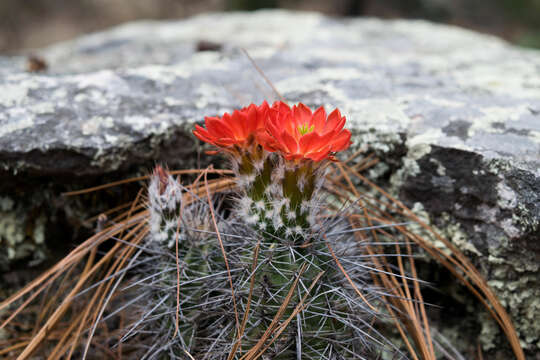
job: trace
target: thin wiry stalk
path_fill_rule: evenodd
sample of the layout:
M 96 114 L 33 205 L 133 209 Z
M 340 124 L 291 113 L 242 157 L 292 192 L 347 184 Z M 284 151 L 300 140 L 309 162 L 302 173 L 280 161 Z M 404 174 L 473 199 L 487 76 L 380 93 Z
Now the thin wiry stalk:
M 256 70 L 259 74 L 271 88 L 274 93 L 280 98 L 280 100 L 286 103 L 286 100 L 280 93 L 274 85 L 257 64 L 254 60 L 249 54 L 245 48 L 240 48 L 246 57 L 247 57 L 251 64 Z

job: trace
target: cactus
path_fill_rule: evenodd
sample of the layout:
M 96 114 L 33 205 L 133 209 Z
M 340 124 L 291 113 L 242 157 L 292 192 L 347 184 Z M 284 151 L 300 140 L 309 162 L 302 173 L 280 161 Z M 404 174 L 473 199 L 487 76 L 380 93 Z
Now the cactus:
M 147 238 L 145 248 L 152 261 L 142 265 L 138 286 L 143 289 L 146 302 L 132 328 L 150 328 L 152 334 L 146 356 L 153 357 L 212 359 L 253 359 L 260 357 L 278 359 L 375 359 L 381 350 L 395 350 L 372 326 L 373 320 L 380 316 L 372 304 L 378 301 L 378 291 L 371 283 L 364 257 L 360 251 L 345 213 L 335 214 L 328 210 L 322 194 L 326 172 L 335 152 L 347 149 L 351 133 L 342 129 L 346 119 L 337 110 L 327 116 L 322 108 L 313 113 L 301 104 L 292 108 L 280 102 L 270 106 L 264 102 L 260 107 L 253 105 L 220 118 L 206 118 L 206 129 L 198 126 L 194 132 L 197 137 L 218 147 L 230 160 L 237 184 L 232 214 L 226 215 L 214 210 L 216 225 L 211 221 L 209 203 L 191 194 L 161 167 L 155 169 L 148 189 L 150 210 L 150 234 Z M 229 260 L 230 267 L 225 263 L 221 245 Z M 195 201 L 188 204 L 187 197 Z

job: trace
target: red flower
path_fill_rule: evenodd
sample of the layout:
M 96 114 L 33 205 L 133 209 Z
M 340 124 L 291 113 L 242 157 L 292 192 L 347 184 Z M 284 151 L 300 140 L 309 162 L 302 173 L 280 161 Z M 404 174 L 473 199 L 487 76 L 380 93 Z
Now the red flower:
M 333 153 L 347 149 L 350 145 L 351 132 L 343 128 L 346 120 L 336 108 L 328 117 L 323 107 L 318 108 L 313 114 L 307 106 L 301 103 L 291 108 L 283 102 L 275 102 L 270 110 L 265 125 L 267 133 L 259 137 L 262 145 L 269 151 L 279 151 L 288 160 L 294 160 L 309 159 L 315 161 L 320 161 L 330 157 Z
M 291 108 L 283 102 L 277 101 L 270 107 L 266 101 L 259 106 L 253 104 L 240 110 L 235 110 L 231 115 L 226 113 L 221 117 L 205 117 L 206 128 L 197 125 L 193 133 L 201 140 L 221 148 L 227 149 L 234 147 L 246 148 L 255 143 L 262 145 L 267 151 L 274 152 L 278 151 L 288 160 L 296 160 L 309 159 L 315 161 L 320 161 L 331 157 L 333 153 L 349 148 L 351 134 L 349 130 L 343 129 L 346 120 L 336 108 L 328 117 L 323 107 L 319 107 L 313 114 L 308 107 L 301 103 Z
M 221 117 L 205 117 L 205 123 L 206 129 L 198 125 L 193 132 L 196 137 L 203 141 L 214 145 L 221 148 L 227 148 L 235 146 L 244 148 L 252 144 L 257 136 L 257 133 L 263 130 L 269 107 L 268 103 L 265 100 L 259 107 L 253 104 L 240 110 L 235 110 L 231 115 L 226 113 Z

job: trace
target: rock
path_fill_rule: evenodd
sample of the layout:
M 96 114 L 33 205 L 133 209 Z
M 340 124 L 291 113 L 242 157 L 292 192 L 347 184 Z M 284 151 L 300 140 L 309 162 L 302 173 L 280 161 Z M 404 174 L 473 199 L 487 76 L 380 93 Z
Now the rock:
M 499 39 L 454 27 L 410 20 L 334 19 L 315 14 L 280 11 L 261 11 L 253 13 L 208 14 L 181 21 L 132 23 L 43 49 L 36 54 L 47 62 L 47 72 L 27 73 L 25 57 L 0 57 L 0 161 L 3 180 L 0 189 L 0 214 L 8 215 L 0 226 L 0 241 L 10 244 L 0 261 L 4 267 L 12 266 L 12 259 L 25 258 L 28 244 L 17 250 L 18 243 L 30 244 L 47 256 L 51 232 L 37 229 L 69 228 L 74 219 L 88 213 L 86 201 L 62 199 L 59 191 L 93 185 L 147 169 L 156 161 L 165 161 L 175 167 L 196 167 L 199 149 L 189 132 L 196 121 L 253 102 L 278 99 L 241 50 L 245 48 L 283 96 L 290 102 L 301 101 L 311 106 L 340 107 L 354 132 L 354 147 L 376 152 L 382 161 L 370 175 L 398 195 L 473 259 L 511 314 L 523 344 L 531 355 L 540 350 L 540 324 L 536 318 L 540 310 L 539 247 L 540 194 L 540 52 L 511 46 Z M 483 320 L 481 339 L 486 350 L 494 346 L 497 329 Z M 201 48 L 200 43 L 213 44 L 212 48 Z M 29 236 L 23 229 L 33 229 Z

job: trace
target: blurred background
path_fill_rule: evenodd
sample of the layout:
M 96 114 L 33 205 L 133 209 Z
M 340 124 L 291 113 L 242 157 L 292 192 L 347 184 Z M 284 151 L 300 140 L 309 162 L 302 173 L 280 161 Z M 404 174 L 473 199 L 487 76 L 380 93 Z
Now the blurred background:
M 457 25 L 485 33 L 494 34 L 522 46 L 540 48 L 540 0 L 337 0 L 333 1 L 321 0 L 125 0 L 0 0 L 0 53 L 5 54 L 14 53 L 20 50 L 37 48 L 56 42 L 73 38 L 84 33 L 100 30 L 120 23 L 141 19 L 174 19 L 183 18 L 205 12 L 244 10 L 253 10 L 261 8 L 280 8 L 317 11 L 334 16 L 372 16 L 384 18 L 416 18 Z

